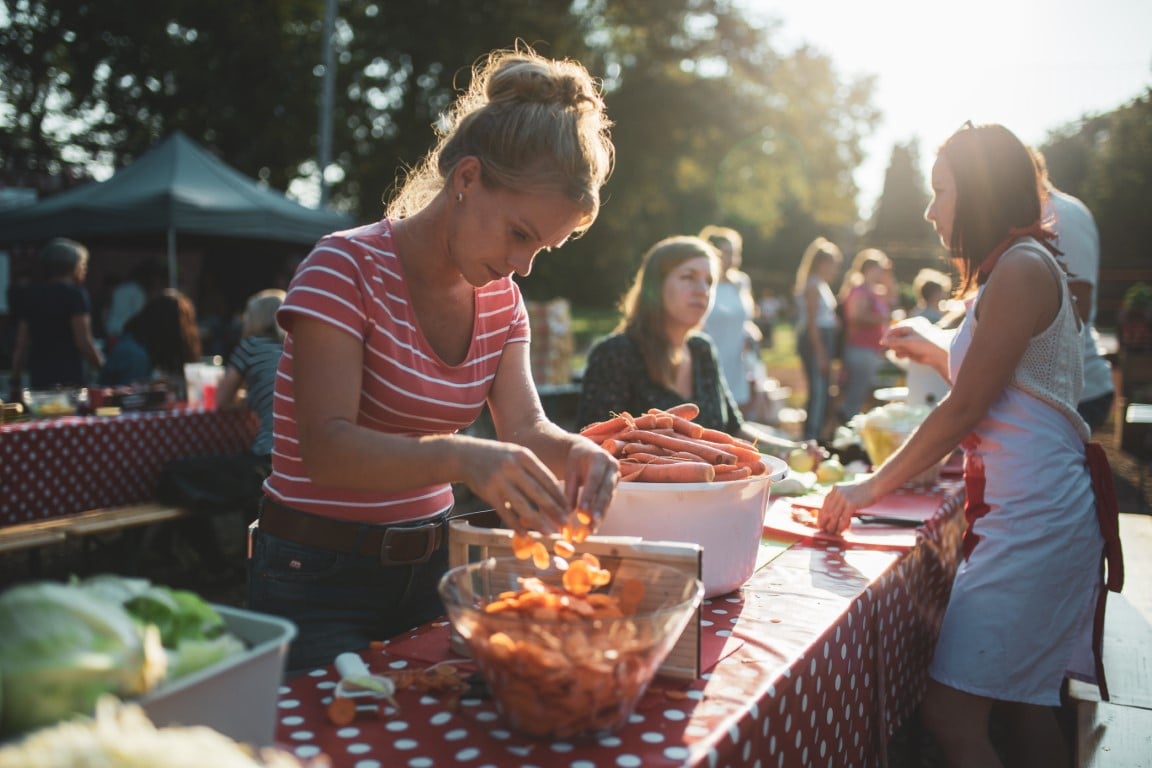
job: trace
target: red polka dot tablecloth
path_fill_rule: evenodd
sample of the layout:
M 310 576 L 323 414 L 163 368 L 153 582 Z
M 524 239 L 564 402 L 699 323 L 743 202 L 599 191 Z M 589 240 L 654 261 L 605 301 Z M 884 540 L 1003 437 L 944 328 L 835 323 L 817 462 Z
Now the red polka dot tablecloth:
M 150 498 L 161 469 L 169 460 L 188 456 L 242 452 L 250 446 L 257 427 L 250 411 L 239 409 L 217 411 L 200 408 L 175 408 L 162 411 L 134 413 L 111 417 L 68 417 L 0 425 L 0 525 L 17 524 L 109 506 L 137 503 Z
M 740 591 L 705 601 L 702 610 L 703 648 L 722 649 L 702 654 L 706 672 L 690 684 L 656 678 L 627 725 L 609 737 L 581 742 L 531 740 L 508 729 L 490 699 L 463 697 L 457 703 L 445 697 L 401 691 L 397 696 L 398 709 L 385 705 L 380 715 L 362 714 L 349 726 L 333 726 L 324 714 L 338 679 L 331 666 L 286 680 L 279 693 L 277 741 L 304 759 L 325 755 L 335 768 L 490 766 L 589 768 L 660 766 L 862 767 L 886 764 L 886 741 L 918 706 L 926 686 L 926 672 L 958 560 L 963 523 L 961 486 L 953 482 L 919 495 L 936 510 L 911 549 L 848 548 L 811 541 L 799 541 L 758 571 Z M 375 673 L 427 667 L 442 660 L 465 664 L 449 650 L 447 622 L 438 620 L 362 654 Z

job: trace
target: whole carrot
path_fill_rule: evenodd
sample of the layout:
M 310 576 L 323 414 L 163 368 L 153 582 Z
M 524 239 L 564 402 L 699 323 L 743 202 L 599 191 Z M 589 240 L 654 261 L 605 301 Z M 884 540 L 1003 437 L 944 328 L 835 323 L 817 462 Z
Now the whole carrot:
M 580 434 L 586 437 L 593 438 L 601 436 L 606 437 L 614 433 L 631 426 L 632 418 L 626 414 L 620 414 L 606 420 L 592 423 L 580 430 Z
M 712 482 L 715 478 L 715 466 L 704 462 L 693 462 L 681 461 L 676 463 L 660 464 L 644 464 L 638 475 L 631 478 L 631 481 L 680 483 L 685 482 Z
M 708 464 L 732 464 L 737 463 L 737 455 L 697 441 L 677 436 L 668 435 L 650 430 L 630 430 L 621 434 L 620 439 L 636 439 L 656 446 L 674 451 L 683 451 L 695 454 Z
M 690 402 L 686 402 L 664 410 L 664 412 L 690 420 L 695 419 L 699 414 L 699 408 L 697 404 Z
M 753 472 L 751 467 L 747 465 L 716 465 L 715 470 L 715 481 L 731 481 L 745 479 L 752 476 Z
M 693 439 L 697 439 L 703 436 L 705 429 L 704 427 L 688 419 L 670 414 L 672 428 L 677 432 Z

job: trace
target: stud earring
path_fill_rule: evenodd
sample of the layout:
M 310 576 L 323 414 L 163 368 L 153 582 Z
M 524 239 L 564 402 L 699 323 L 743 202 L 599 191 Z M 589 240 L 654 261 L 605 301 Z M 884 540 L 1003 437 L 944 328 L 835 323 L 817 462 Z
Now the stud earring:
M 457 196 L 456 198 L 458 203 L 462 203 L 462 202 L 464 198 L 463 192 L 458 192 Z

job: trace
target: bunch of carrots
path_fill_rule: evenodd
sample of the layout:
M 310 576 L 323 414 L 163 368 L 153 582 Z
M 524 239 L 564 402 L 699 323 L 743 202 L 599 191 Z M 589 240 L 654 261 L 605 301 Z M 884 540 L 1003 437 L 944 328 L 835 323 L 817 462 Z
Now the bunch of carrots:
M 658 482 L 662 483 L 732 481 L 765 474 L 768 468 L 755 444 L 720 431 L 706 428 L 693 421 L 699 413 L 699 407 L 693 403 L 685 403 L 666 410 L 654 408 L 637 417 L 625 412 L 584 427 L 579 433 L 595 442 L 621 462 L 621 481 Z

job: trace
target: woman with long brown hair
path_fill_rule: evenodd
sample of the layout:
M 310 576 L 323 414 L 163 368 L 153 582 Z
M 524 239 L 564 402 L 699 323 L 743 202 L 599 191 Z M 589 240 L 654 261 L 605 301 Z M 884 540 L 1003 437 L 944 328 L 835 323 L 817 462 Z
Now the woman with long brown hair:
M 1009 130 L 997 124 L 962 128 L 941 146 L 932 173 L 933 199 L 926 213 L 958 268 L 970 308 L 956 333 L 932 337 L 925 322 L 908 321 L 891 328 L 884 342 L 898 354 L 932 366 L 952 382 L 952 388 L 909 440 L 866 480 L 837 487 L 827 497 L 818 519 L 826 531 L 843 532 L 854 514 L 963 445 L 967 527 L 964 548 L 934 656 L 922 718 L 952 766 L 994 767 L 1003 764 L 988 735 L 992 705 L 999 703 L 1006 719 L 1010 765 L 1066 766 L 1070 759 L 1053 712 L 1066 676 L 1097 680 L 1107 698 L 1098 646 L 1094 648 L 1093 617 L 1101 592 L 1101 558 L 1107 553 L 1111 588 L 1123 582 L 1114 504 L 1108 504 L 1111 477 L 1098 446 L 1085 446 L 1090 431 L 1075 409 L 1083 381 L 1080 325 L 1064 272 L 1047 243 L 1052 235 L 1041 227 L 1042 191 L 1030 152 Z

